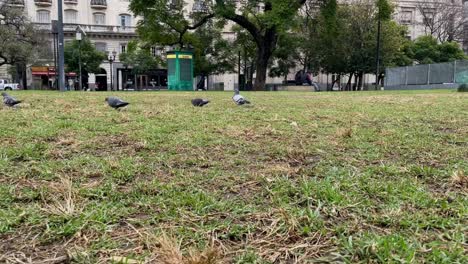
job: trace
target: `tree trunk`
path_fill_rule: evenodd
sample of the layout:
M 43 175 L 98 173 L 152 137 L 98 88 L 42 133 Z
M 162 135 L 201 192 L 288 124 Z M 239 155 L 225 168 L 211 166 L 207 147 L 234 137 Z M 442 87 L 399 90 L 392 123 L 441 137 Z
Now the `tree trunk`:
M 349 77 L 345 90 L 349 91 L 350 89 L 351 91 L 351 86 L 353 74 L 351 72 L 349 76 Z
M 338 87 L 340 91 L 341 90 L 340 83 L 340 75 L 338 75 L 334 78 L 332 77 L 331 89 L 329 90 L 333 91 L 333 88 L 336 83 L 338 83 Z
M 256 73 L 256 78 L 253 90 L 258 91 L 265 91 L 265 86 L 267 75 L 268 63 L 271 57 L 276 46 L 277 41 L 278 37 L 275 27 L 271 27 L 265 32 L 264 36 L 256 38 L 257 50 Z
M 378 77 L 377 85 L 379 86 L 383 86 L 384 74 L 385 73 L 380 73 Z
M 359 72 L 358 76 L 358 80 L 357 91 L 358 91 L 362 90 L 363 84 L 363 80 L 364 74 L 363 72 Z
M 341 80 L 341 74 L 338 74 L 337 77 L 337 82 L 339 90 L 342 91 Z
M 264 91 L 266 82 L 267 74 L 268 62 L 272 54 L 273 53 L 265 48 L 267 47 L 263 47 L 258 49 L 257 55 L 256 68 L 256 76 L 254 85 L 253 90 L 256 91 Z
M 332 80 L 330 87 L 330 91 L 333 91 L 333 88 L 336 81 L 336 79 L 335 77 L 334 79 L 332 75 Z
M 22 73 L 22 88 L 25 90 L 29 89 L 27 87 L 27 80 L 26 65 L 22 65 L 21 71 Z
M 358 78 L 358 74 L 354 74 L 354 82 L 352 91 L 353 91 L 357 90 Z

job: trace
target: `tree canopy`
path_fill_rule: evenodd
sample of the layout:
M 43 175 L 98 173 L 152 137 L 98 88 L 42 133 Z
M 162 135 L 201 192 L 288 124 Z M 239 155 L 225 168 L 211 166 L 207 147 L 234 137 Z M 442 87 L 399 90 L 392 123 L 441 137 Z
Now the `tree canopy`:
M 140 45 L 137 41 L 133 41 L 128 44 L 128 48 L 127 52 L 120 54 L 120 60 L 124 65 L 131 66 L 134 74 L 141 74 L 145 73 L 150 70 L 157 68 L 160 63 L 160 59 L 156 57 L 151 54 L 151 47 Z
M 392 20 L 394 6 L 390 0 L 355 0 L 338 3 L 338 0 L 272 0 L 238 1 L 217 0 L 213 1 L 196 1 L 193 10 L 183 1 L 155 0 L 131 0 L 131 10 L 137 15 L 144 17 L 138 28 L 141 40 L 149 45 L 171 46 L 175 49 L 193 49 L 195 56 L 195 71 L 197 75 L 219 74 L 236 70 L 238 51 L 242 53 L 243 67 L 248 79 L 252 80 L 255 71 L 255 90 L 264 90 L 267 69 L 271 77 L 287 77 L 292 69 L 334 74 L 336 82 L 343 76 L 348 76 L 348 90 L 353 77 L 356 84 L 353 89 L 361 88 L 364 75 L 376 73 L 376 60 L 378 21 L 381 22 L 380 70 L 379 79 L 383 77 L 385 67 L 410 65 L 414 62 L 420 63 L 439 62 L 465 58 L 457 44 L 443 42 L 439 44 L 432 38 L 421 38 L 413 42 L 406 39 L 407 28 Z M 235 33 L 226 39 L 225 31 Z
M 85 38 L 82 41 L 74 40 L 66 44 L 64 49 L 65 61 L 67 71 L 78 72 L 79 70 L 79 56 L 81 56 L 82 71 L 86 73 L 98 73 L 100 70 L 100 66 L 102 62 L 106 59 L 106 53 L 96 50 L 95 46 L 91 43 L 89 39 Z
M 187 5 L 182 1 L 154 0 L 132 0 L 130 7 L 135 14 L 146 18 L 139 24 L 139 31 L 143 39 L 163 45 L 177 45 L 179 49 L 185 48 L 185 44 L 189 42 L 190 34 L 186 34 L 200 27 L 211 20 L 222 25 L 228 25 L 237 24 L 250 34 L 256 46 L 256 80 L 254 90 L 263 90 L 265 85 L 267 68 L 277 47 L 279 36 L 283 33 L 287 33 L 293 26 L 300 9 L 308 0 L 269 0 L 247 1 L 238 2 L 225 0 L 205 1 L 198 1 L 198 6 L 204 8 L 187 13 Z M 322 2 L 310 0 L 310 2 Z
M 15 7 L 14 2 L 9 0 L 0 2 L 0 66 L 7 64 L 8 65 L 13 65 L 18 63 L 25 64 L 33 61 L 37 54 L 36 52 L 41 39 L 38 33 L 25 15 L 22 9 Z
M 422 64 L 437 63 L 448 62 L 456 60 L 466 59 L 467 58 L 463 51 L 457 43 L 446 41 L 448 42 L 439 43 L 435 37 L 429 36 L 422 36 L 417 39 L 409 44 L 405 49 L 407 56 L 416 62 Z

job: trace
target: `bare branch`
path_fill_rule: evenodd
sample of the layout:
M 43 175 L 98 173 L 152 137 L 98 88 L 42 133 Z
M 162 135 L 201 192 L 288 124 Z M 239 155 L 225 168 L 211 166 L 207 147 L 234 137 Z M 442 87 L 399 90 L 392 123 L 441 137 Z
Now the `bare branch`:
M 457 40 L 461 40 L 463 33 L 463 11 L 461 5 L 439 0 L 429 2 L 425 1 L 420 1 L 416 6 L 417 11 L 420 13 L 423 19 L 422 24 L 425 28 L 429 30 L 429 34 L 437 38 L 441 42 Z

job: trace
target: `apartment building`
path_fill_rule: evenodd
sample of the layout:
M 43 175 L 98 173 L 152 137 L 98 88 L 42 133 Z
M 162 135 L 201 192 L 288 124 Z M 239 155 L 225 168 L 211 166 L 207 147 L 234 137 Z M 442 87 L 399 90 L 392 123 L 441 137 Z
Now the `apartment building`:
M 463 8 L 467 1 L 465 0 L 428 0 L 422 1 L 401 0 L 397 1 L 397 9 L 394 17 L 396 21 L 408 27 L 408 38 L 414 39 L 422 35 L 433 35 L 438 38 L 448 38 L 450 33 L 454 34 L 455 40 L 460 40 L 463 38 L 464 12 Z M 446 36 L 440 36 L 440 34 L 445 35 Z

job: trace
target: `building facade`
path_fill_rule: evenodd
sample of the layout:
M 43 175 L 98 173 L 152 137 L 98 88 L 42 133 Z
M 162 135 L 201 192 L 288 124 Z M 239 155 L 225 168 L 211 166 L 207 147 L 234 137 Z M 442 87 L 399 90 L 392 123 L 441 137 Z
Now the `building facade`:
M 105 61 L 101 64 L 101 72 L 94 74 L 89 74 L 89 78 L 87 84 L 82 88 L 87 88 L 99 90 L 108 90 L 121 88 L 123 78 L 120 69 L 124 68 L 119 59 L 119 55 L 127 50 L 128 42 L 136 37 L 136 27 L 137 19 L 133 17 L 128 7 L 130 1 L 122 0 L 64 0 L 63 17 L 65 42 L 72 40 L 76 37 L 77 27 L 80 27 L 95 46 L 97 50 L 108 53 L 109 55 L 116 54 L 115 59 L 112 58 L 113 62 Z M 25 0 L 25 11 L 39 30 L 48 35 L 49 45 L 54 50 L 54 35 L 52 31 L 52 21 L 57 19 L 57 0 Z M 35 88 L 43 87 L 45 83 L 38 84 L 38 81 L 32 81 L 31 86 Z M 31 80 L 37 80 L 36 73 L 31 69 Z M 53 66 L 53 61 L 48 61 L 45 65 L 49 65 Z M 52 83 L 56 80 L 52 76 Z M 43 74 L 40 80 L 44 80 Z
M 463 42 L 464 34 L 464 5 L 467 0 L 426 0 L 424 1 L 400 0 L 395 2 L 397 6 L 395 11 L 394 19 L 401 24 L 408 26 L 408 38 L 413 40 L 422 35 L 432 35 L 442 41 L 451 40 L 449 35 L 452 34 L 453 40 Z
M 96 74 L 90 74 L 85 88 L 106 90 L 110 90 L 111 82 L 116 90 L 122 87 L 122 71 L 125 67 L 119 60 L 119 55 L 127 49 L 128 42 L 136 38 L 136 26 L 138 19 L 133 16 L 129 10 L 129 1 L 125 0 L 63 0 L 63 14 L 65 43 L 75 39 L 78 26 L 82 28 L 86 35 L 99 51 L 111 54 L 115 52 L 115 60 L 112 64 L 112 74 L 113 80 L 111 81 L 111 62 L 103 61 L 100 72 Z M 50 50 L 49 54 L 55 54 L 57 47 L 52 25 L 54 20 L 57 20 L 57 0 L 25 0 L 20 2 L 30 20 L 44 37 L 45 43 Z M 49 58 L 42 58 L 28 68 L 28 86 L 34 89 L 50 89 L 55 80 L 54 55 Z M 75 79 L 75 83 L 72 89 L 77 88 L 76 73 L 67 73 L 67 79 Z

